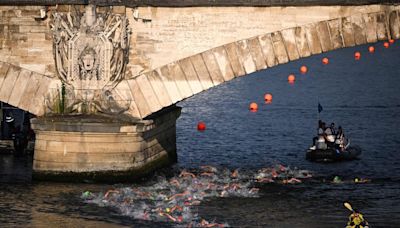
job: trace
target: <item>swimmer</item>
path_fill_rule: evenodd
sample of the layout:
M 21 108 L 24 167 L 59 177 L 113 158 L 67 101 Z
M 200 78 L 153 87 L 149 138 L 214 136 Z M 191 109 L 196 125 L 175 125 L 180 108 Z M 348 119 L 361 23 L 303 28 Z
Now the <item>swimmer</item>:
M 189 191 L 185 191 L 182 193 L 178 193 L 170 197 L 169 196 L 169 200 L 171 200 L 177 197 L 183 197 L 191 193 Z
M 283 180 L 282 183 L 285 184 L 291 184 L 302 183 L 302 181 L 296 178 L 292 178 L 294 177 L 291 178 L 287 180 Z
M 258 188 L 251 188 L 249 191 L 249 193 L 258 193 L 260 189 Z
M 295 175 L 295 177 L 304 179 L 311 178 L 313 177 L 311 173 L 309 171 L 305 170 L 301 170 L 298 172 L 299 173 Z
M 220 197 L 225 197 L 229 194 L 228 193 L 226 190 L 223 190 L 222 192 L 221 190 Z
M 142 219 L 145 220 L 150 220 L 150 218 L 149 213 L 145 210 L 144 209 Z
M 257 179 L 256 182 L 263 183 L 272 183 L 275 181 L 273 179 L 269 178 L 259 178 L 261 179 Z
M 129 197 L 128 197 L 124 199 L 123 203 L 126 204 L 131 205 L 133 203 L 133 199 Z
M 226 190 L 228 189 L 229 190 L 231 189 L 235 191 L 236 190 L 241 188 L 240 184 L 236 183 L 231 183 L 224 186 L 225 191 Z
M 178 220 L 171 215 L 167 213 L 161 212 L 158 214 L 161 216 L 165 216 L 172 221 L 175 222 Z
M 204 176 L 211 177 L 215 175 L 215 174 L 211 172 L 204 172 L 199 175 Z
M 190 172 L 185 171 L 187 170 L 182 170 L 182 171 L 179 175 L 179 177 L 190 177 L 195 178 L 196 177 L 195 174 L 194 174 Z
M 224 225 L 222 224 L 215 223 L 211 223 L 207 221 L 204 219 L 202 219 L 200 223 L 200 226 L 203 227 L 211 228 L 212 227 L 224 227 Z
M 177 211 L 181 211 L 184 209 L 180 206 L 176 205 L 170 209 L 170 213 L 173 213 L 176 209 Z
M 178 216 L 177 218 L 177 222 L 182 223 L 183 221 L 183 216 Z
M 271 174 L 273 178 L 277 178 L 278 176 L 278 174 L 276 170 L 274 169 L 272 169 L 271 172 Z
M 214 167 L 209 165 L 204 165 L 206 166 L 200 166 L 200 167 L 203 171 L 208 172 L 216 173 L 218 172 L 217 168 Z
M 195 206 L 200 205 L 201 201 L 197 200 L 186 200 L 185 202 L 184 200 L 184 205 L 187 206 Z
M 176 179 L 172 179 L 172 181 L 171 179 L 169 183 L 172 185 L 175 185 L 176 187 L 180 187 L 180 184 L 178 180 Z
M 258 173 L 255 178 L 258 179 L 267 178 L 268 176 L 268 178 L 272 176 L 268 173 Z
M 209 182 L 206 188 L 206 189 L 215 190 L 216 188 L 215 189 L 216 185 L 215 184 L 210 182 L 210 184 Z
M 284 172 L 288 170 L 288 167 L 282 166 L 284 165 L 279 164 L 278 167 L 280 172 Z
M 258 171 L 260 173 L 270 173 L 272 170 L 273 169 L 269 167 L 267 168 L 263 168 Z
M 332 181 L 332 183 L 338 184 L 343 182 L 339 176 L 335 176 Z
M 367 183 L 372 181 L 369 179 L 359 178 L 355 178 L 354 181 L 354 183 Z
M 135 193 L 142 198 L 149 198 L 151 195 L 151 193 L 137 190 L 136 189 Z
M 234 178 L 238 178 L 239 173 L 238 170 L 239 169 L 236 169 L 232 172 L 231 177 Z
M 117 190 L 109 190 L 105 193 L 104 198 L 107 198 L 108 197 L 110 193 L 121 193 Z

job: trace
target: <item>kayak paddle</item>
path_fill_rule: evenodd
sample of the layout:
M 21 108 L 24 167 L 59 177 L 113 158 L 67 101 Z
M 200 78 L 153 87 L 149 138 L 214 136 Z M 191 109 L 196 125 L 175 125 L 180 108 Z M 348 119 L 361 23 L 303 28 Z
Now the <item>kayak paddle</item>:
M 354 212 L 353 208 L 352 207 L 348 202 L 344 202 L 344 206 L 351 211 Z

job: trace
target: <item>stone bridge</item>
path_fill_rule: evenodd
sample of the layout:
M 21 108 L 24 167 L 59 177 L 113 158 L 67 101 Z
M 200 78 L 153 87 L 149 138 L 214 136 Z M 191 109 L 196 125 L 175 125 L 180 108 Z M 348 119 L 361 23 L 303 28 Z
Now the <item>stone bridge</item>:
M 70 15 L 83 15 L 107 13 L 126 16 L 130 43 L 121 79 L 110 90 L 113 98 L 119 105 L 128 104 L 122 114 L 144 121 L 144 132 L 153 129 L 155 121 L 148 123 L 154 115 L 189 97 L 232 79 L 305 57 L 342 48 L 385 40 L 400 38 L 400 6 L 389 1 L 282 1 L 226 1 L 161 1 L 82 1 L 78 0 L 62 1 L 5 1 L 0 2 L 0 100 L 39 116 L 53 113 L 52 103 L 62 87 L 64 78 L 59 75 L 64 73 L 58 66 L 63 60 L 69 64 L 65 69 L 71 71 L 71 59 L 65 60 L 61 57 L 57 65 L 57 45 L 54 41 L 56 32 L 53 23 L 55 12 L 65 15 L 71 26 L 80 22 Z M 76 150 L 85 154 L 85 160 L 78 156 L 68 159 L 81 165 L 73 168 L 56 168 L 38 164 L 50 154 L 43 155 L 49 148 L 50 133 L 69 128 L 52 125 L 47 122 L 34 122 L 36 133 L 40 132 L 44 135 L 35 147 L 35 151 L 43 151 L 42 155 L 36 158 L 36 170 L 76 171 L 89 172 L 96 171 L 87 156 L 88 150 L 83 151 Z M 153 156 L 164 150 L 159 138 L 155 138 L 156 144 L 162 149 L 149 153 L 143 144 L 138 145 L 138 151 L 147 151 L 140 160 L 144 164 Z M 138 161 L 137 151 L 129 154 L 114 160 L 113 166 L 127 159 Z M 174 150 L 175 137 L 173 123 L 164 128 L 173 132 L 171 136 L 164 140 Z M 117 134 L 137 132 L 128 127 L 116 124 Z M 73 131 L 92 131 L 93 126 L 81 126 Z M 97 4 L 92 12 L 85 6 L 89 3 Z M 96 135 L 89 140 L 93 145 L 99 143 Z M 62 150 L 54 150 L 58 153 L 66 153 L 66 141 Z M 49 126 L 46 134 L 40 126 Z M 120 170 L 129 169 L 132 162 Z M 164 117 L 163 121 L 158 121 L 159 125 L 170 117 Z M 93 160 L 111 158 L 102 156 Z M 157 135 L 162 135 L 163 131 L 157 130 Z M 115 139 L 112 143 L 122 143 Z M 78 87 L 83 88 L 82 80 Z M 176 120 L 177 114 L 170 118 Z M 122 147 L 118 153 L 125 152 Z M 81 143 L 82 139 L 75 139 Z
M 198 93 L 238 77 L 304 57 L 341 48 L 390 39 L 398 39 L 400 35 L 399 12 L 400 6 L 392 5 L 330 6 L 266 7 L 241 6 L 233 7 L 226 6 L 214 7 L 207 6 L 195 7 L 170 7 L 142 6 L 133 7 L 125 6 L 112 6 L 112 12 L 127 15 L 132 33 L 130 39 L 129 62 L 126 69 L 125 78 L 116 88 L 121 100 L 130 100 L 129 114 L 140 119 Z M 46 114 L 45 97 L 60 85 L 55 68 L 53 52 L 53 39 L 50 24 L 50 14 L 54 12 L 70 12 L 73 7 L 83 10 L 83 5 L 52 5 L 43 6 L 0 6 L 0 100 L 39 116 Z M 21 1 L 27 4 L 47 1 Z M 39 17 L 41 8 L 45 13 L 44 19 Z M 109 6 L 98 6 L 98 12 Z

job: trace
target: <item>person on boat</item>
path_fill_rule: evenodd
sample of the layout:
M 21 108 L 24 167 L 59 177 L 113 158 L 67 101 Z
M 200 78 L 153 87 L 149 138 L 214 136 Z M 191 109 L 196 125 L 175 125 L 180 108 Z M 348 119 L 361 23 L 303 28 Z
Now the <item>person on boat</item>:
M 353 213 L 349 216 L 349 220 L 347 224 L 346 228 L 368 228 L 368 222 L 364 219 L 362 214 L 356 209 L 353 208 Z
M 327 127 L 324 132 L 326 141 L 328 145 L 328 147 L 333 147 L 334 145 L 335 139 L 335 135 L 333 135 L 333 133 L 331 129 L 331 127 Z
M 326 139 L 325 134 L 325 123 L 321 121 L 319 121 L 319 123 L 318 136 L 315 144 L 316 148 L 316 149 L 320 149 L 323 150 L 327 149 Z
M 319 121 L 318 135 L 324 134 L 325 128 L 325 123 L 320 120 Z
M 308 149 L 313 150 L 317 149 L 317 145 L 318 143 L 322 143 L 322 139 L 321 141 L 320 139 L 321 142 L 318 142 L 319 137 L 321 134 L 322 136 L 324 132 L 323 127 L 323 122 L 320 120 L 318 120 L 317 136 L 313 137 L 312 142 L 312 146 Z
M 27 143 L 27 139 L 23 133 L 20 128 L 21 128 L 20 125 L 17 125 L 13 130 L 12 136 L 15 153 L 16 156 L 22 155 L 24 152 L 28 142 Z
M 337 133 L 336 126 L 335 128 L 335 123 L 332 122 L 330 126 L 330 127 L 332 134 L 332 135 L 336 135 Z
M 335 144 L 336 148 L 340 149 L 342 152 L 345 148 L 345 142 L 346 142 L 342 127 L 340 125 L 338 128 L 338 131 L 336 135 Z
M 316 143 L 316 149 L 326 150 L 327 148 L 327 143 L 326 143 L 324 135 L 319 135 Z

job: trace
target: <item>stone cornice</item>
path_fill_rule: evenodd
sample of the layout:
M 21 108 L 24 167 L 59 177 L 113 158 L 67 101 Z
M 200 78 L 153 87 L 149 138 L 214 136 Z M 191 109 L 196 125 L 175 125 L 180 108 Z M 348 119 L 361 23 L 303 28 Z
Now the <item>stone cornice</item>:
M 75 5 L 94 4 L 100 6 L 109 6 L 116 5 L 114 6 L 122 5 L 131 7 L 144 6 L 167 7 L 185 7 L 214 6 L 291 6 L 314 6 L 321 5 L 325 6 L 334 5 L 357 5 L 380 4 L 399 4 L 400 0 L 1 0 L 0 5 L 51 5 L 62 4 Z

